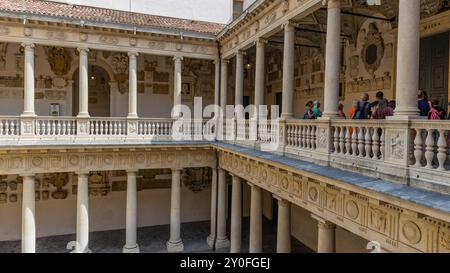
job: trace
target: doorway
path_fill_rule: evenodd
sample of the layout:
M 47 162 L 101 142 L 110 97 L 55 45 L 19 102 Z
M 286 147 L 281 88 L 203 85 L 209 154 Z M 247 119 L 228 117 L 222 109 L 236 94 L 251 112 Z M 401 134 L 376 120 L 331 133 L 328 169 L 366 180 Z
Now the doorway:
M 421 39 L 420 50 L 420 72 L 419 83 L 420 89 L 426 91 L 429 99 L 438 99 L 441 107 L 447 110 L 449 97 L 448 93 L 449 52 L 449 33 L 446 32 Z
M 106 70 L 101 67 L 97 65 L 90 65 L 88 71 L 88 107 L 90 116 L 97 117 L 110 117 L 110 88 L 109 84 L 110 80 L 109 76 Z M 72 115 L 77 117 L 79 110 L 79 70 L 77 69 L 73 75 L 74 85 L 73 83 L 72 102 Z
M 281 115 L 283 107 L 282 104 L 282 92 L 277 92 L 276 95 L 276 99 L 275 97 L 276 102 L 275 104 L 279 106 L 279 115 Z

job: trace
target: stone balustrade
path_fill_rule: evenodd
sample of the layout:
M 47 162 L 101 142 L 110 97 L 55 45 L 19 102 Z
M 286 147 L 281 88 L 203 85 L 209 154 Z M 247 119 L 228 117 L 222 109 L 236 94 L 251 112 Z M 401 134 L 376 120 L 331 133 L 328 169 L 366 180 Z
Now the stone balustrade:
M 334 119 L 304 120 L 295 119 L 279 120 L 261 120 L 257 123 L 253 120 L 237 120 L 233 118 L 224 121 L 218 132 L 224 133 L 216 140 L 234 144 L 277 153 L 322 165 L 327 165 L 401 183 L 450 194 L 450 122 L 446 121 L 411 120 L 368 120 L 362 121 Z M 50 140 L 54 143 L 69 141 L 74 142 L 80 141 L 94 144 L 98 141 L 113 140 L 125 144 L 129 141 L 148 141 L 152 140 L 165 141 L 181 140 L 185 141 L 208 140 L 215 140 L 215 121 L 197 120 L 187 120 L 176 123 L 173 119 L 141 118 L 132 119 L 124 118 L 106 118 L 90 117 L 86 118 L 64 117 L 23 117 L 1 116 L 0 121 L 0 138 L 5 145 L 30 141 L 38 146 L 40 141 Z

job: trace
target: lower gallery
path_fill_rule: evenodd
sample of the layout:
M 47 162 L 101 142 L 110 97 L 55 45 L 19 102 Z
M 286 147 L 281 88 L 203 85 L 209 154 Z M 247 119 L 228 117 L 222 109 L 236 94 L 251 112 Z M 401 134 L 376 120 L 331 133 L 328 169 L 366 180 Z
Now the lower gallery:
M 225 24 L 74 4 L 70 1 L 0 0 L 0 252 L 114 252 L 133 253 L 142 252 L 319 253 L 354 252 L 401 253 L 450 253 L 450 148 L 449 83 L 450 5 L 444 0 L 382 0 L 380 5 L 368 0 L 220 0 L 236 6 L 234 18 Z M 230 116 L 215 112 L 213 123 L 208 115 L 211 104 L 224 111 L 228 105 L 234 109 Z M 257 112 L 244 114 L 238 109 L 256 105 Z M 269 120 L 262 117 L 265 112 L 273 114 Z

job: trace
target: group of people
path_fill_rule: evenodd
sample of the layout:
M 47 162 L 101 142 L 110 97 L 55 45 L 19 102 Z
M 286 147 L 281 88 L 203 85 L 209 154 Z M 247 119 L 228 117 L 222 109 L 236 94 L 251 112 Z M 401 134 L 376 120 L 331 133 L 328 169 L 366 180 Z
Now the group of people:
M 442 120 L 449 119 L 450 121 L 450 113 L 447 117 L 445 109 L 441 107 L 438 99 L 434 98 L 430 100 L 428 100 L 427 93 L 424 91 L 420 90 L 418 94 L 418 107 L 420 112 L 420 116 L 426 117 L 431 120 Z M 449 105 L 450 107 L 450 102 Z
M 359 101 L 354 100 L 348 114 L 349 119 L 385 119 L 389 116 L 393 116 L 396 105 L 395 99 L 388 101 L 384 96 L 383 92 L 380 91 L 376 93 L 376 100 L 372 102 L 369 102 L 369 95 L 365 92 Z M 445 110 L 439 106 L 439 100 L 436 99 L 428 100 L 426 92 L 421 90 L 418 95 L 418 108 L 420 111 L 420 115 L 426 117 L 431 120 L 450 119 L 450 113 L 447 117 Z M 307 109 L 302 119 L 316 119 L 321 117 L 322 113 L 320 109 L 320 101 L 308 101 L 306 105 Z M 348 118 L 345 113 L 343 104 L 339 104 L 338 111 L 340 118 Z

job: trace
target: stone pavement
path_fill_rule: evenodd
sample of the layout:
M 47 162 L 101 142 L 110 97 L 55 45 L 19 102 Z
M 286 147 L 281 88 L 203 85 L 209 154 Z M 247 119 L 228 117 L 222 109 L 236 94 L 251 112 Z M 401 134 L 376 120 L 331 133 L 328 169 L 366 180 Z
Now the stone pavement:
M 166 253 L 166 241 L 169 237 L 170 229 L 169 225 L 138 228 L 137 235 L 137 239 L 141 253 Z M 206 239 L 209 233 L 209 220 L 203 222 L 183 223 L 181 226 L 181 234 L 185 248 L 185 252 L 193 253 L 196 252 L 202 253 L 211 252 L 206 243 Z M 125 230 L 113 230 L 109 231 L 91 232 L 89 247 L 93 253 L 120 253 L 125 242 Z M 76 239 L 75 233 L 70 235 L 66 235 L 38 238 L 36 248 L 38 253 L 66 253 L 71 251 L 66 249 L 67 243 Z M 276 252 L 276 226 L 270 221 L 264 219 L 263 224 L 263 252 L 268 253 Z M 6 241 L 0 243 L 0 253 L 15 253 L 20 252 L 21 241 Z M 243 219 L 242 246 L 242 252 L 248 252 L 249 232 L 249 217 Z M 313 251 L 302 244 L 297 240 L 292 237 L 292 252 L 299 253 L 308 253 Z M 216 252 L 229 252 L 226 249 Z

